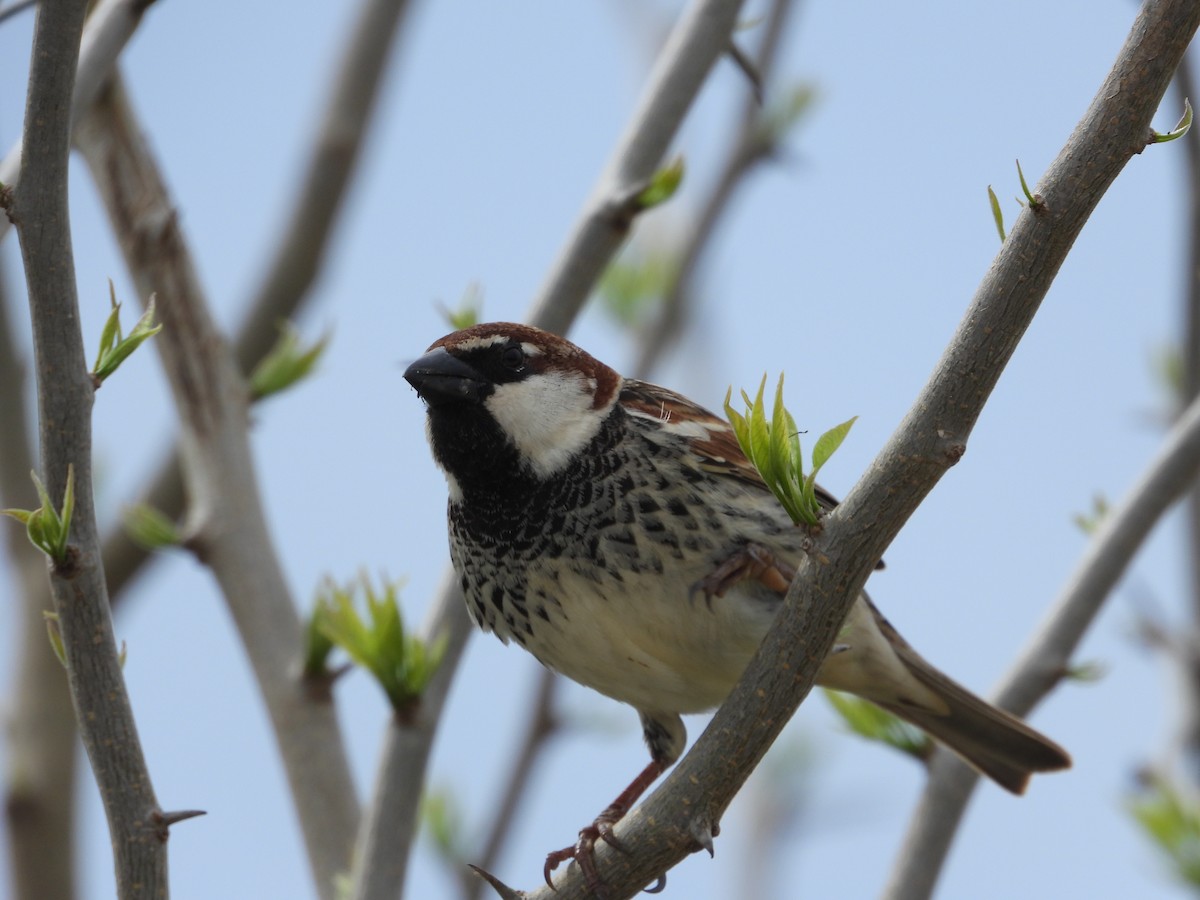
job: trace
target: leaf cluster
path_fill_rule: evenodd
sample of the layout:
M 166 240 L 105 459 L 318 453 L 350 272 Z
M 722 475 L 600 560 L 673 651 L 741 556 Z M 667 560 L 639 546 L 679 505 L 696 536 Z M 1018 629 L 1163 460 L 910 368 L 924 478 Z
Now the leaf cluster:
M 162 330 L 162 325 L 154 325 L 155 299 L 153 294 L 148 301 L 144 312 L 128 335 L 124 335 L 121 328 L 119 316 L 121 305 L 115 298 L 115 290 L 111 281 L 109 281 L 111 310 L 101 333 L 99 349 L 92 373 L 93 377 L 98 384 L 114 373 L 125 360 L 145 341 Z
M 36 510 L 5 509 L 0 512 L 25 524 L 29 540 L 58 564 L 66 560 L 70 526 L 75 504 L 74 481 L 74 467 L 69 465 L 61 510 L 55 508 L 43 483 L 35 471 L 30 473 L 42 505 Z
M 856 416 L 822 434 L 813 447 L 811 472 L 805 475 L 800 433 L 793 418 L 783 403 L 784 376 L 780 374 L 771 414 L 768 420 L 764 398 L 766 379 L 764 375 L 754 400 L 743 389 L 742 396 L 746 409 L 744 414 L 734 409 L 731 403 L 732 386 L 726 394 L 724 408 L 741 448 L 793 520 L 794 524 L 818 525 L 823 511 L 816 492 L 816 475 L 841 444 L 856 420 Z
M 367 576 L 363 576 L 341 587 L 330 580 L 320 590 L 308 630 L 307 669 L 311 672 L 314 665 L 322 665 L 334 646 L 341 648 L 357 664 L 370 672 L 383 689 L 395 711 L 402 716 L 410 714 L 442 659 L 446 642 L 442 638 L 431 645 L 406 632 L 398 601 L 399 588 L 395 582 L 385 582 L 378 591 Z M 365 601 L 366 615 L 360 615 L 355 596 L 361 590 Z

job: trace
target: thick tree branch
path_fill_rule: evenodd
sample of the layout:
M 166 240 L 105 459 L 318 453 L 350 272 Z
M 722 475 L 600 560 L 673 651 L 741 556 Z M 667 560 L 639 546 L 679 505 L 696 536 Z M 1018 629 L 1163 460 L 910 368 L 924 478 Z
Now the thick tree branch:
M 617 827 L 618 836 L 630 852 L 623 855 L 602 844 L 597 855 L 599 870 L 614 897 L 629 897 L 708 839 L 733 796 L 807 694 L 849 608 L 887 546 L 948 467 L 960 458 L 977 417 L 1090 213 L 1128 160 L 1147 146 L 1151 118 L 1200 19 L 1200 4 L 1192 0 L 1163 0 L 1145 3 L 1107 80 L 1040 185 L 1042 202 L 1023 211 L 974 297 L 959 328 L 908 415 L 843 503 L 832 513 L 790 588 L 784 608 L 737 687 L 692 749 L 668 776 L 662 787 Z M 577 866 L 571 867 L 555 892 L 543 887 L 527 895 L 538 900 L 585 898 L 587 890 Z
M 997 704 L 1020 715 L 1027 714 L 1062 678 L 1080 641 L 1131 560 L 1165 512 L 1191 488 L 1200 472 L 1200 399 L 1193 401 L 1168 434 L 1155 458 L 1118 506 L 1105 518 L 1050 614 L 996 693 Z M 885 896 L 892 900 L 919 900 L 930 896 L 959 821 L 979 776 L 948 753 L 939 750 L 931 764 L 929 781 L 916 810 Z
M 17 223 L 28 288 L 38 380 L 39 425 L 43 476 L 54 503 L 60 503 L 72 468 L 76 498 L 67 556 L 50 568 L 50 582 L 67 661 L 68 677 L 77 720 L 106 812 L 114 852 L 118 897 L 168 897 L 166 841 L 167 833 L 141 749 L 113 635 L 96 528 L 91 471 L 91 416 L 94 388 L 88 369 L 80 330 L 67 198 L 71 102 L 86 0 L 41 4 L 36 20 L 24 134 L 22 180 L 13 198 L 11 214 Z
M 248 437 L 248 391 L 230 351 L 216 330 L 166 189 L 115 74 L 79 129 L 79 143 L 99 189 L 142 300 L 156 295 L 163 330 L 155 339 L 182 419 L 181 449 L 190 502 L 185 530 L 188 544 L 215 574 L 245 647 L 268 710 L 298 814 L 318 892 L 326 900 L 333 900 L 335 877 L 350 867 L 352 834 L 359 818 L 356 797 L 327 684 L 312 684 L 299 674 L 303 632 L 263 516 Z

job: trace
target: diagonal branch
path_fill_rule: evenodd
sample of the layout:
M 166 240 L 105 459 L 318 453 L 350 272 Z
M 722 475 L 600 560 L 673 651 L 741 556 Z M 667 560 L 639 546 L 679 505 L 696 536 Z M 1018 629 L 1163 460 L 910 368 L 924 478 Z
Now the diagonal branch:
M 1200 399 L 1196 399 L 1182 415 L 1167 436 L 1158 453 L 1118 507 L 1106 517 L 1049 616 L 995 694 L 997 704 L 1020 715 L 1026 714 L 1060 682 L 1080 641 L 1127 566 L 1166 511 L 1190 489 L 1200 471 Z M 930 896 L 959 821 L 979 776 L 955 759 L 939 749 L 931 763 L 929 780 L 916 810 L 885 896 L 892 900 L 917 900 Z
M 125 686 L 113 632 L 98 545 L 91 477 L 91 411 L 95 389 L 83 351 L 67 201 L 71 103 L 86 1 L 41 4 L 36 20 L 23 143 L 23 176 L 9 212 L 17 224 L 29 295 L 38 377 L 39 426 L 43 475 L 54 503 L 64 496 L 69 469 L 73 469 L 76 500 L 67 553 L 50 567 L 50 583 L 67 662 L 67 674 L 79 729 L 90 760 L 108 820 L 114 855 L 118 897 L 168 897 L 166 841 L 168 829 L 157 804 Z
M 629 234 L 629 218 L 620 214 L 624 199 L 635 194 L 653 175 L 716 60 L 725 52 L 743 0 L 697 0 L 686 9 L 659 55 L 639 105 L 584 210 L 531 309 L 527 321 L 559 334 L 565 333 L 593 287 Z
M 657 791 L 616 828 L 627 855 L 602 845 L 597 854 L 598 869 L 614 897 L 628 897 L 710 838 L 733 796 L 807 694 L 845 616 L 886 547 L 948 467 L 961 458 L 975 421 L 1089 215 L 1129 159 L 1144 149 L 1149 138 L 1151 118 L 1200 20 L 1200 4 L 1194 0 L 1161 0 L 1144 4 L 1109 76 L 1040 185 L 1042 202 L 1023 211 L 976 293 L 960 325 L 910 412 L 846 499 L 830 516 L 789 590 L 786 605 L 736 688 L 692 749 Z M 587 889 L 578 867 L 571 867 L 556 891 L 543 887 L 526 895 L 533 900 L 585 898 Z
M 763 124 L 762 88 L 769 89 L 781 40 L 796 0 L 773 0 L 765 17 L 757 59 L 751 65 L 760 91 L 747 93 L 742 100 L 736 137 L 727 150 L 715 183 L 683 241 L 677 272 L 670 284 L 654 320 L 640 337 L 636 361 L 631 370 L 633 378 L 645 378 L 654 364 L 678 338 L 687 319 L 687 313 L 695 294 L 695 281 L 702 261 L 739 187 L 745 184 L 747 175 L 773 152 L 779 135 L 769 134 Z
M 190 501 L 186 533 L 189 546 L 214 573 L 240 634 L 269 714 L 296 807 L 319 896 L 332 900 L 336 875 L 349 869 L 351 839 L 358 817 L 356 796 L 327 682 L 316 684 L 300 676 L 301 625 L 265 522 L 248 437 L 248 391 L 232 354 L 216 329 L 167 192 L 118 77 L 114 76 L 80 128 L 79 140 L 142 300 L 156 295 L 163 330 L 155 339 L 180 412 L 183 467 Z

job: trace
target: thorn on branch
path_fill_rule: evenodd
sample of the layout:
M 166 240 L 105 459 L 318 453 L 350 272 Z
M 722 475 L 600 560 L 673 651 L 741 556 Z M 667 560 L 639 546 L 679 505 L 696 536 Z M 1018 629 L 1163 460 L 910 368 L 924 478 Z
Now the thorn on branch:
M 719 823 L 711 823 L 705 818 L 697 817 L 690 821 L 688 827 L 689 834 L 700 848 L 706 850 L 711 858 L 715 855 L 714 839 L 720 832 Z M 665 876 L 661 877 L 665 880 Z
M 478 876 L 489 884 L 503 900 L 523 900 L 527 896 L 524 892 L 510 888 L 493 875 L 485 870 L 470 863 L 468 867 Z
M 199 810 L 179 810 L 167 812 L 157 811 L 153 814 L 152 818 L 156 826 L 159 839 L 165 842 L 168 837 L 168 832 L 170 827 L 185 820 L 205 815 L 207 811 Z

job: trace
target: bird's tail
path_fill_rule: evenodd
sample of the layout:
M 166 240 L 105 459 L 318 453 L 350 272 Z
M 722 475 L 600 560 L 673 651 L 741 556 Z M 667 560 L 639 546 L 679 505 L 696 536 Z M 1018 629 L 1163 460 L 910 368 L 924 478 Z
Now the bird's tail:
M 864 595 L 849 614 L 838 645 L 823 665 L 818 680 L 823 686 L 856 694 L 924 730 L 1002 787 L 1016 794 L 1023 794 L 1032 773 L 1067 769 L 1072 763 L 1067 751 L 1013 715 L 991 705 L 932 666 L 907 644 Z
M 888 711 L 919 727 L 946 746 L 983 774 L 1014 794 L 1023 794 L 1032 773 L 1060 770 L 1071 766 L 1071 758 L 1064 749 L 1013 715 L 986 702 L 933 667 L 909 648 L 898 654 L 912 675 L 943 702 L 945 709 L 930 709 L 920 705 L 874 701 Z

